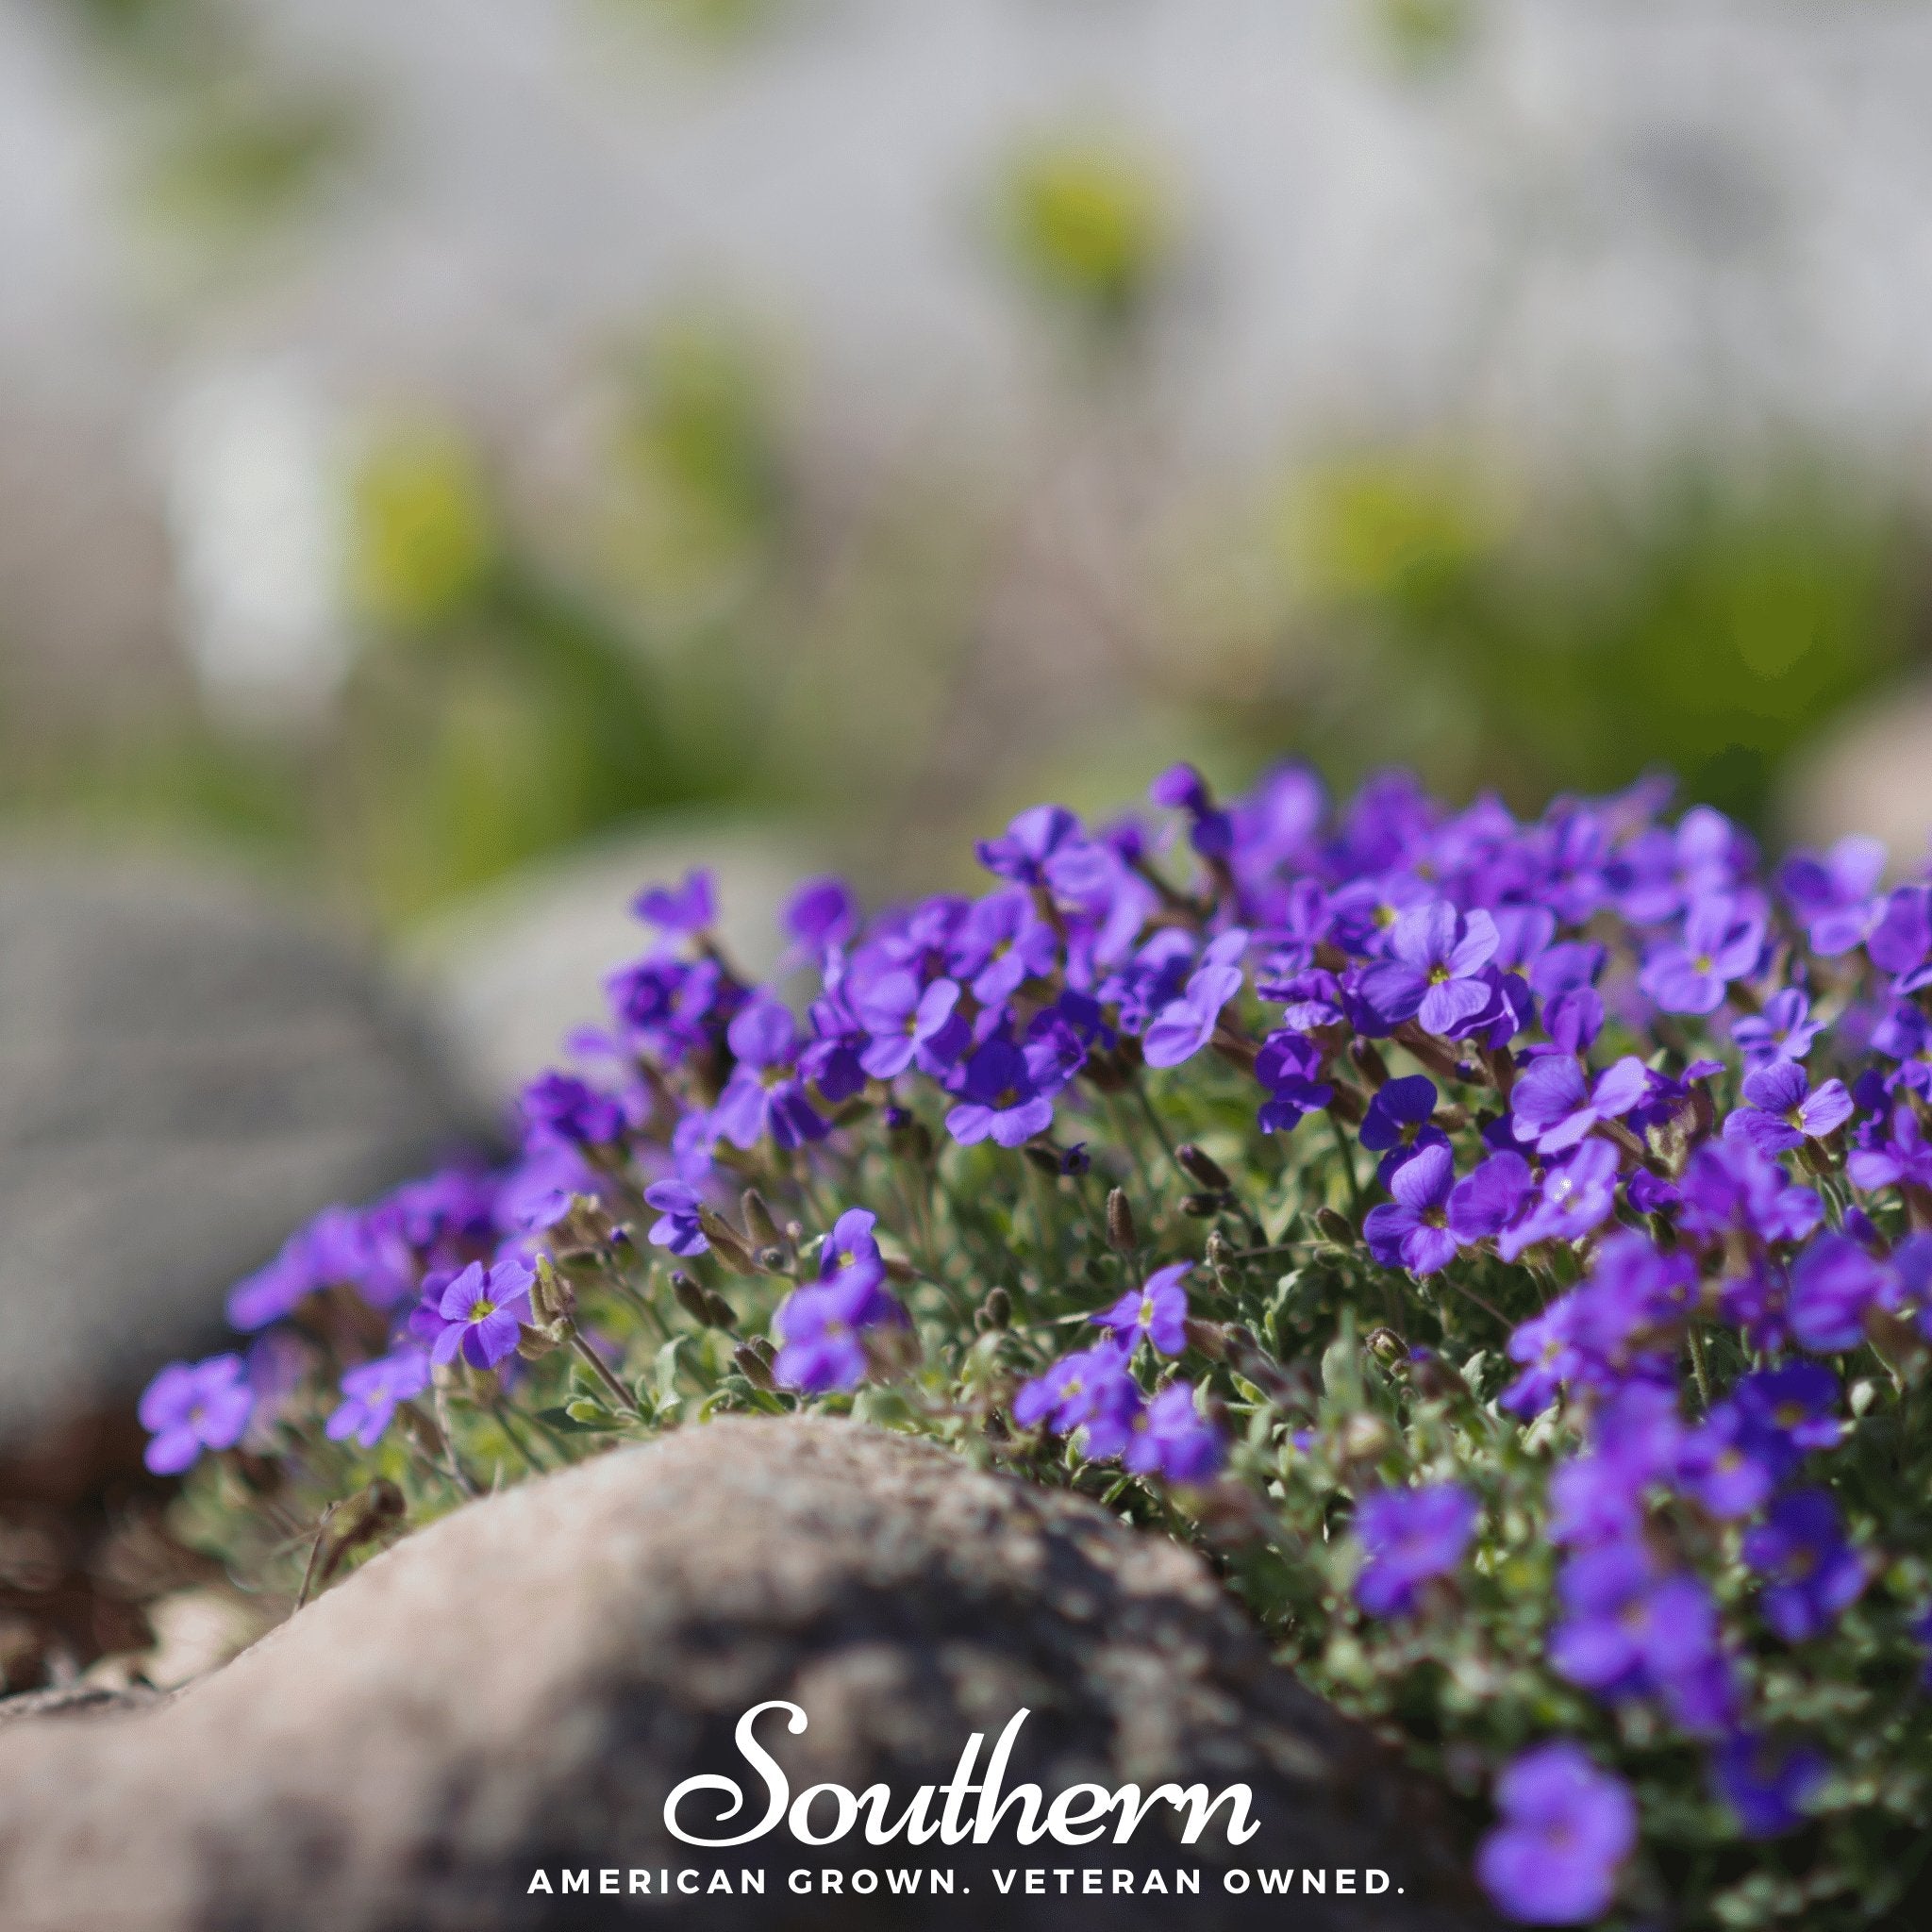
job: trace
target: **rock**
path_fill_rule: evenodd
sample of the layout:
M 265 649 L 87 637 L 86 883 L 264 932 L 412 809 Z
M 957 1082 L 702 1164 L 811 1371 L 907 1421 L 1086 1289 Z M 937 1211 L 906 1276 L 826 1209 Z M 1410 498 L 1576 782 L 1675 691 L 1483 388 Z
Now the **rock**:
M 460 1133 L 463 1123 L 431 1054 L 370 970 L 247 883 L 182 864 L 116 863 L 76 854 L 0 862 L 0 1447 L 131 1394 L 168 1357 L 222 1341 L 222 1301 L 234 1279 L 267 1257 L 294 1225 L 333 1200 L 358 1198 L 408 1175 Z
M 1427 1809 L 1368 1738 L 1274 1667 L 1238 1608 L 1195 1557 L 1071 1497 L 969 1469 L 939 1448 L 835 1422 L 729 1420 L 608 1457 L 461 1509 L 381 1556 L 234 1661 L 150 1709 L 29 1716 L 0 1726 L 0 1922 L 13 1931 L 484 1932 L 639 1923 L 625 1898 L 530 1894 L 533 1873 L 610 1869 L 726 1874 L 734 1892 L 673 1905 L 712 1927 L 919 1926 L 975 1922 L 1018 1927 L 1279 1924 L 1374 1932 L 1487 1925 L 1443 1856 Z M 798 1703 L 810 1722 L 795 1739 L 769 1713 L 758 1730 L 798 1792 L 812 1782 L 891 1786 L 895 1821 L 918 1785 L 946 1781 L 971 1731 L 995 1737 L 1017 1708 L 1030 1709 L 1007 1782 L 1251 1785 L 1260 1833 L 1236 1853 L 1213 1827 L 1191 1848 L 1163 1834 L 1161 1804 L 1126 1846 L 831 1844 L 809 1851 L 785 1832 L 715 1855 L 672 1841 L 660 1824 L 666 1793 L 693 1773 L 730 1775 L 747 1787 L 743 1818 L 762 1816 L 764 1790 L 732 1742 L 741 1713 L 773 1697 Z M 1226 1866 L 1384 1869 L 1394 1877 L 1380 1897 L 1228 1895 L 1220 1875 Z M 1200 1897 L 1079 1894 L 1084 1866 L 1132 1871 L 1200 1869 Z M 957 1896 L 854 1894 L 858 1871 L 953 1869 Z M 1068 1868 L 1078 1901 L 997 1890 L 991 1872 Z M 839 1895 L 794 1896 L 791 1871 L 840 1873 Z M 702 1797 L 682 1816 L 699 1833 L 723 1829 Z M 740 1872 L 762 1870 L 766 1893 L 738 1896 Z
M 1788 780 L 1780 815 L 1795 841 L 1819 848 L 1852 833 L 1877 838 L 1888 847 L 1893 877 L 1919 876 L 1932 848 L 1932 684 L 1922 681 L 1885 692 L 1827 724 L 1816 743 L 1800 756 Z
M 710 867 L 716 877 L 721 941 L 742 971 L 759 977 L 773 971 L 783 942 L 778 915 L 799 879 L 816 869 L 815 859 L 795 836 L 759 825 L 691 819 L 660 821 L 570 854 L 531 863 L 425 919 L 406 944 L 402 966 L 435 1023 L 438 1038 L 466 1091 L 478 1106 L 500 1109 L 541 1070 L 558 1063 L 566 1035 L 580 1025 L 608 1023 L 600 988 L 607 972 L 647 952 L 657 936 L 627 909 L 646 884 L 678 882 L 692 867 Z

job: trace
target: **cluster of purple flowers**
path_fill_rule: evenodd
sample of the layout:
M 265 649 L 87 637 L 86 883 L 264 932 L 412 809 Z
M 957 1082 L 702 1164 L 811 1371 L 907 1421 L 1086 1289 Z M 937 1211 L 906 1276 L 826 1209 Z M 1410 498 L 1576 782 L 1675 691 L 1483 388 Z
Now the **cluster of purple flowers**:
M 639 897 L 655 945 L 608 979 L 609 1019 L 523 1095 L 518 1158 L 504 1171 L 454 1171 L 317 1220 L 231 1298 L 238 1329 L 296 1334 L 335 1374 L 325 1437 L 374 1451 L 400 1414 L 458 1376 L 516 1379 L 574 1321 L 544 1270 L 602 1265 L 712 1322 L 720 1271 L 767 1299 L 772 1341 L 733 1357 L 756 1391 L 830 1400 L 893 1376 L 931 1388 L 1038 1473 L 1108 1463 L 1204 1499 L 1238 1481 L 1277 1497 L 1304 1480 L 1347 1491 L 1353 1618 L 1418 1644 L 1493 1573 L 1524 1521 L 1553 1594 L 1538 1668 L 1558 1697 L 1678 1736 L 1740 1837 L 1777 1836 L 1814 1816 L 1829 1774 L 1817 1740 L 1791 1734 L 1760 1697 L 1764 1660 L 1829 1641 L 1892 1557 L 1840 1480 L 1854 1387 L 1911 1388 L 1932 1357 L 1932 889 L 1881 884 L 1882 854 L 1856 840 L 1763 876 L 1752 841 L 1708 808 L 1665 823 L 1657 785 L 1519 820 L 1490 797 L 1451 812 L 1392 775 L 1332 811 L 1308 772 L 1283 768 L 1231 802 L 1179 766 L 1152 788 L 1164 820 L 1090 826 L 1058 806 L 1034 808 L 976 849 L 990 887 L 863 913 L 841 881 L 809 881 L 787 908 L 785 972 L 811 979 L 804 999 L 740 974 L 719 946 L 706 874 Z M 1373 1451 L 1328 1453 L 1336 1418 L 1310 1428 L 1281 1364 L 1281 1257 L 1321 1255 L 1329 1289 L 1489 1366 L 1460 1394 L 1518 1442 L 1535 1494 L 1482 1461 L 1483 1430 L 1408 1455 L 1397 1397 Z M 1543 1739 L 1502 1771 L 1480 1874 L 1500 1908 L 1528 1923 L 1582 1924 L 1606 1910 L 1639 1843 L 1637 1799 L 1577 1741 Z M 165 1370 L 146 1398 L 154 1467 L 174 1471 L 291 1415 L 287 1389 L 236 1356 Z M 1031 1188 L 1040 1249 L 997 1312 L 969 1329 L 942 1249 L 988 1192 L 1015 1203 Z M 1145 1240 L 1051 1252 L 1058 1215 L 1091 1234 L 1106 1182 L 1139 1191 Z M 1932 1611 L 1887 1601 L 1896 1641 L 1926 1642 Z M 798 1213 L 782 1228 L 764 1207 L 728 1221 L 748 1181 Z M 1232 1172 L 1174 1141 L 1203 1122 Z M 1184 1169 L 1184 1201 L 1158 1200 L 1159 1174 Z M 1059 1323 L 1099 1333 L 1056 1357 Z
M 1219 1429 L 1200 1412 L 1195 1387 L 1181 1379 L 1166 1380 L 1149 1399 L 1132 1371 L 1136 1353 L 1144 1341 L 1157 1357 L 1176 1357 L 1187 1350 L 1188 1297 L 1183 1282 L 1192 1264 L 1181 1261 L 1158 1270 L 1091 1319 L 1104 1336 L 1098 1343 L 1062 1357 L 1019 1391 L 1012 1405 L 1013 1419 L 1024 1427 L 1043 1426 L 1056 1435 L 1076 1438 L 1082 1455 L 1092 1460 L 1119 1459 L 1126 1470 L 1178 1484 L 1200 1484 L 1216 1474 L 1224 1457 Z

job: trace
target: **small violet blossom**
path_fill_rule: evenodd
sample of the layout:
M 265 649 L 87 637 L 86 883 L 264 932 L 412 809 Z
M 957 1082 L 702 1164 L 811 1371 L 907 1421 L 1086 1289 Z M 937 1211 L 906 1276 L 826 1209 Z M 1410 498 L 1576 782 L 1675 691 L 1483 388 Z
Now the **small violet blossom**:
M 1117 1341 L 1131 1349 L 1145 1337 L 1161 1355 L 1182 1355 L 1187 1345 L 1185 1327 L 1189 1304 L 1183 1281 L 1194 1264 L 1183 1261 L 1156 1270 L 1141 1288 L 1130 1289 L 1107 1309 L 1090 1319 Z
M 1449 1222 L 1448 1207 L 1454 1179 L 1452 1152 L 1445 1143 L 1424 1146 L 1395 1169 L 1388 1183 L 1395 1200 L 1370 1209 L 1362 1232 L 1372 1254 L 1386 1267 L 1406 1269 L 1420 1276 L 1442 1270 L 1455 1257 L 1461 1242 Z
M 1158 1068 L 1174 1067 L 1191 1058 L 1209 1042 L 1223 1009 L 1241 990 L 1244 979 L 1239 961 L 1248 942 L 1248 933 L 1236 928 L 1214 939 L 1205 950 L 1199 968 L 1191 975 L 1181 998 L 1165 1005 L 1149 1024 L 1142 1038 L 1142 1054 L 1148 1065 Z
M 431 1357 L 438 1366 L 454 1361 L 459 1350 L 464 1360 L 476 1369 L 491 1369 L 517 1349 L 521 1324 L 528 1319 L 535 1271 L 519 1260 L 506 1259 L 487 1269 L 479 1262 L 473 1262 L 451 1278 L 436 1301 L 435 1311 L 443 1324 L 432 1342 Z
M 1491 1001 L 1491 990 L 1480 975 L 1501 942 L 1493 918 L 1480 908 L 1463 915 L 1446 902 L 1437 901 L 1401 914 L 1388 934 L 1386 960 L 1369 967 L 1361 982 L 1362 997 L 1391 1027 L 1415 1018 L 1426 1032 L 1444 1036 L 1483 1012 Z
M 1744 1137 L 1761 1153 L 1772 1156 L 1799 1147 L 1807 1140 L 1823 1141 L 1850 1120 L 1855 1105 L 1842 1082 L 1833 1077 L 1813 1090 L 1801 1064 L 1788 1058 L 1756 1068 L 1744 1077 L 1742 1091 L 1746 1104 L 1728 1116 L 1724 1129 L 1727 1138 Z
M 325 1433 L 332 1441 L 353 1438 L 363 1449 L 373 1449 L 390 1425 L 398 1406 L 425 1392 L 431 1382 L 431 1357 L 418 1347 L 403 1347 L 391 1354 L 347 1370 L 341 1380 L 342 1402 L 327 1420 Z
M 1764 922 L 1729 895 L 1716 894 L 1696 902 L 1686 915 L 1681 941 L 1661 941 L 1647 951 L 1639 978 L 1640 987 L 1667 1013 L 1708 1014 L 1723 1005 L 1730 983 L 1755 973 L 1763 949 Z
M 239 1443 L 249 1426 L 255 1405 L 241 1355 L 228 1352 L 194 1363 L 175 1362 L 164 1367 L 146 1387 L 138 1404 L 138 1419 L 151 1436 L 142 1459 L 155 1474 L 173 1475 L 186 1471 L 206 1450 L 224 1451 Z
M 1823 1634 L 1862 1592 L 1869 1576 L 1866 1559 L 1846 1541 L 1838 1509 L 1829 1492 L 1817 1488 L 1789 1491 L 1774 1504 L 1766 1523 L 1747 1533 L 1743 1544 L 1744 1561 L 1768 1580 L 1759 1598 L 1764 1620 L 1782 1640 L 1792 1644 Z
M 1565 1056 L 1552 1056 L 1537 1059 L 1516 1083 L 1510 1097 L 1512 1121 L 1519 1142 L 1551 1155 L 1576 1146 L 1601 1124 L 1628 1115 L 1646 1096 L 1650 1078 L 1641 1061 L 1631 1056 L 1619 1060 L 1591 1083 L 1577 1062 Z
M 1217 1472 L 1224 1459 L 1224 1444 L 1218 1429 L 1198 1411 L 1195 1390 L 1186 1382 L 1174 1381 L 1158 1391 L 1131 1418 L 1129 1441 L 1121 1453 L 1122 1465 L 1131 1473 L 1158 1476 L 1169 1483 L 1184 1485 L 1204 1483 Z
M 1455 1571 L 1460 1564 L 1482 1512 L 1477 1497 L 1457 1484 L 1448 1483 L 1409 1490 L 1380 1490 L 1364 1496 L 1356 1515 L 1355 1532 L 1368 1558 L 1353 1586 L 1357 1603 L 1369 1614 L 1380 1617 L 1403 1615 L 1414 1608 L 1424 1585 Z
M 1638 1809 L 1624 1781 L 1600 1769 L 1579 1746 L 1560 1740 L 1533 1748 L 1514 1758 L 1497 1781 L 1495 1796 L 1500 1824 L 1483 1840 L 1477 1854 L 1477 1874 L 1491 1902 L 1507 1917 L 1519 1923 L 1541 1925 L 1584 1925 L 1601 1919 L 1612 1906 L 1619 1872 L 1638 1842 Z

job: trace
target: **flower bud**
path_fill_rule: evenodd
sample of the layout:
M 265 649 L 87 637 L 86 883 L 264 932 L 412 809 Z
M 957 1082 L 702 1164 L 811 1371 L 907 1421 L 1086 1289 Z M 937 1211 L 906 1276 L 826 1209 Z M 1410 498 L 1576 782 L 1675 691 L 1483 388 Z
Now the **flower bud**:
M 1391 1366 L 1403 1358 L 1407 1351 L 1402 1339 L 1391 1329 L 1385 1325 L 1378 1325 L 1370 1329 L 1363 1339 L 1363 1345 L 1369 1354 L 1385 1366 Z
M 1188 1345 L 1211 1359 L 1225 1359 L 1228 1353 L 1229 1332 L 1221 1324 L 1190 1316 L 1183 1324 Z
M 681 1308 L 703 1325 L 710 1325 L 708 1291 L 682 1270 L 673 1272 L 671 1279 L 674 1295 Z
M 1193 1142 L 1182 1143 L 1175 1150 L 1175 1160 L 1182 1170 L 1205 1191 L 1220 1193 L 1227 1192 L 1232 1187 L 1231 1179 L 1220 1164 Z
M 780 1246 L 782 1237 L 775 1220 L 758 1190 L 750 1187 L 741 1194 L 741 1206 L 745 1226 L 754 1243 L 760 1248 Z
M 1228 1204 L 1227 1195 L 1215 1192 L 1200 1192 L 1184 1196 L 1180 1205 L 1184 1214 L 1195 1219 L 1209 1219 L 1223 1211 Z
M 1412 1386 L 1426 1398 L 1435 1400 L 1462 1401 L 1474 1400 L 1468 1384 L 1460 1373 L 1434 1350 L 1419 1347 L 1409 1351 L 1407 1358 L 1409 1375 Z
M 1132 1254 L 1138 1246 L 1137 1230 L 1131 1206 L 1124 1191 L 1117 1188 L 1109 1191 L 1106 1206 L 1107 1231 L 1109 1244 L 1115 1252 L 1124 1256 Z
M 766 1391 L 774 1391 L 777 1387 L 772 1365 L 773 1357 L 768 1344 L 764 1344 L 761 1337 L 736 1345 L 732 1357 L 739 1370 L 754 1387 Z
M 1377 1048 L 1369 1040 L 1357 1038 L 1349 1045 L 1349 1058 L 1377 1090 L 1386 1085 L 1391 1077 L 1387 1063 Z
M 1057 1152 L 1049 1147 L 1028 1143 L 1021 1149 L 1024 1157 L 1036 1169 L 1053 1178 L 1059 1178 L 1061 1171 L 1060 1158 Z
M 568 1332 L 567 1325 L 561 1323 L 539 1324 L 520 1324 L 516 1354 L 525 1360 L 541 1360 L 564 1344 Z
M 706 1299 L 708 1325 L 726 1331 L 734 1329 L 737 1324 L 737 1315 L 728 1301 L 720 1293 L 709 1291 Z
M 1003 1286 L 995 1286 L 988 1294 L 975 1316 L 975 1326 L 983 1332 L 1006 1330 L 1010 1324 L 1012 1309 L 1010 1292 Z
M 700 1205 L 698 1211 L 700 1227 L 722 1264 L 740 1275 L 751 1275 L 760 1272 L 745 1241 L 735 1228 L 711 1208 Z
M 1323 1205 L 1315 1210 L 1314 1219 L 1318 1230 L 1329 1241 L 1345 1245 L 1353 1243 L 1356 1238 L 1356 1230 L 1350 1222 L 1335 1209 Z
M 535 1278 L 531 1286 L 531 1308 L 538 1327 L 547 1329 L 559 1324 L 568 1324 L 575 1319 L 576 1301 L 575 1290 L 559 1274 L 548 1257 L 540 1256 L 537 1260 Z
M 1394 1445 L 1394 1434 L 1380 1415 L 1365 1410 L 1351 1414 L 1342 1424 L 1337 1445 L 1343 1460 L 1372 1467 L 1381 1461 Z

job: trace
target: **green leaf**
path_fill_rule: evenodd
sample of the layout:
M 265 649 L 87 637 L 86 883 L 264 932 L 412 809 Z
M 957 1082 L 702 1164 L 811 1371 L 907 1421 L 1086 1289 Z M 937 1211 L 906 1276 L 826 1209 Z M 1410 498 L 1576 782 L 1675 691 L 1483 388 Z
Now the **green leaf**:
M 623 1422 L 588 1398 L 579 1396 L 562 1406 L 547 1407 L 535 1412 L 536 1419 L 549 1428 L 562 1434 L 606 1433 L 623 1427 Z

